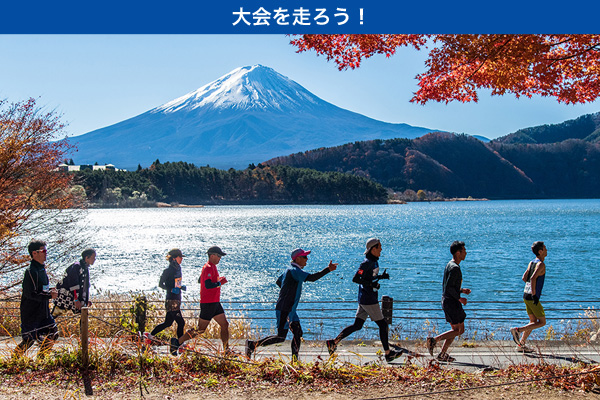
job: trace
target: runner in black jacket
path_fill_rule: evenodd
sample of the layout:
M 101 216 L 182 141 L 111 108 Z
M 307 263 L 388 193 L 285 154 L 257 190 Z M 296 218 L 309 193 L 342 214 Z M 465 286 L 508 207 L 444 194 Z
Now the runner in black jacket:
M 49 309 L 49 300 L 58 297 L 56 288 L 50 289 L 48 277 L 45 268 L 45 264 L 47 251 L 45 242 L 38 240 L 32 240 L 28 246 L 28 251 L 32 259 L 30 266 L 25 272 L 22 285 L 23 289 L 20 306 L 22 342 L 18 344 L 13 355 L 22 356 L 28 348 L 32 346 L 36 340 L 40 343 L 40 350 L 38 355 L 43 356 L 51 349 L 58 336 L 58 329 Z
M 62 315 L 69 310 L 76 314 L 81 313 L 81 307 L 89 307 L 93 304 L 89 300 L 90 279 L 89 278 L 89 266 L 94 264 L 96 257 L 96 250 L 89 248 L 82 252 L 80 261 L 74 263 L 68 267 L 61 281 L 57 284 L 58 296 L 54 301 L 54 306 L 52 314 L 55 317 Z
M 330 355 L 334 353 L 339 342 L 356 331 L 361 330 L 368 316 L 378 325 L 380 338 L 385 354 L 385 358 L 387 362 L 391 362 L 400 356 L 402 352 L 394 349 L 390 349 L 388 340 L 389 328 L 381 309 L 378 298 L 378 290 L 380 286 L 379 280 L 389 279 L 389 274 L 385 271 L 379 275 L 379 266 L 378 261 L 381 254 L 382 248 L 381 242 L 376 238 L 371 238 L 366 243 L 365 257 L 354 277 L 353 282 L 359 284 L 358 305 L 354 323 L 343 329 L 335 339 L 327 340 L 326 343 Z
M 182 280 L 181 266 L 180 265 L 184 256 L 179 248 L 170 250 L 166 257 L 169 262 L 169 267 L 164 270 L 159 281 L 159 287 L 166 290 L 166 295 L 165 306 L 166 312 L 165 321 L 153 329 L 151 333 L 144 333 L 146 340 L 146 344 L 150 344 L 155 340 L 154 336 L 165 329 L 171 326 L 173 322 L 177 322 L 177 337 L 181 337 L 184 333 L 185 321 L 181 312 L 181 290 L 186 291 L 186 286 L 181 284 Z

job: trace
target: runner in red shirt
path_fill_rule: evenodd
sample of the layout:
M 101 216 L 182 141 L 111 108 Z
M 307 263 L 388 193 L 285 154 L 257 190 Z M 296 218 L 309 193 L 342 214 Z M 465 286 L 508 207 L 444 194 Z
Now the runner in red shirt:
M 219 247 L 213 246 L 208 249 L 207 253 L 209 258 L 207 263 L 203 267 L 199 280 L 200 286 L 200 315 L 197 329 L 188 330 L 181 338 L 171 338 L 171 354 L 177 355 L 179 346 L 188 340 L 204 332 L 213 318 L 220 325 L 221 331 L 221 339 L 223 343 L 223 349 L 228 352 L 229 330 L 229 325 L 220 302 L 220 291 L 223 284 L 227 283 L 227 278 L 218 275 L 217 265 L 220 261 L 222 256 L 227 255 Z

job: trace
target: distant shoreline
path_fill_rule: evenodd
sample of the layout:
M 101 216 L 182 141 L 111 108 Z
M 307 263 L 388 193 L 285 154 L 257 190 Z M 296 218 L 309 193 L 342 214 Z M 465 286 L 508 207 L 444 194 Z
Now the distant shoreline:
M 425 200 L 411 201 L 402 200 L 394 199 L 388 200 L 387 204 L 403 204 L 413 203 L 436 202 L 445 202 L 468 201 L 490 201 L 486 198 L 480 198 L 462 197 L 460 198 L 450 198 Z
M 443 202 L 472 201 L 491 201 L 486 198 L 468 198 L 458 198 L 436 199 L 417 201 L 409 201 L 394 199 L 389 200 L 384 203 L 358 203 L 354 204 L 324 203 L 297 203 L 275 202 L 213 202 L 215 203 L 208 202 L 204 204 L 182 204 L 178 203 L 150 202 L 140 206 L 121 206 L 114 204 L 104 204 L 92 203 L 88 204 L 88 208 L 93 209 L 120 209 L 143 208 L 203 208 L 207 206 L 240 205 L 252 205 L 256 206 L 267 205 L 347 205 L 384 204 L 390 204 L 401 205 L 410 203 Z
M 157 202 L 155 206 L 155 207 L 160 208 L 202 208 L 206 206 L 204 205 L 196 205 L 176 204 L 172 204 L 161 202 Z

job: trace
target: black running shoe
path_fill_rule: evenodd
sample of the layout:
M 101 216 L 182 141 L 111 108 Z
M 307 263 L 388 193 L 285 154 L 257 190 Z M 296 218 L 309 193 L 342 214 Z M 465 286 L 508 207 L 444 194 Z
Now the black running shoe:
M 386 361 L 389 363 L 391 362 L 402 355 L 402 351 L 393 350 L 389 350 L 391 351 L 387 354 L 385 356 Z
M 327 349 L 329 353 L 329 355 L 333 355 L 335 353 L 337 346 L 337 345 L 335 342 L 335 340 L 327 340 L 326 343 Z
M 253 353 L 254 353 L 255 347 L 255 342 L 250 340 L 246 340 L 245 347 L 245 353 L 247 357 L 247 358 L 251 358 Z
M 455 360 L 455 358 L 450 356 L 448 353 L 441 353 L 437 356 L 437 360 L 444 362 L 454 362 Z
M 178 350 L 180 346 L 180 344 L 177 338 L 171 338 L 170 341 L 170 351 L 171 355 L 176 356 L 178 355 Z

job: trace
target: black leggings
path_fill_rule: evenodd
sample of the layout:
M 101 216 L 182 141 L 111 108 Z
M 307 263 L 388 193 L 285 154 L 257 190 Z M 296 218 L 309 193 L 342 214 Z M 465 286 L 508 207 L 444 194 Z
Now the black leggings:
M 338 342 L 355 332 L 359 330 L 363 327 L 365 320 L 360 319 L 356 318 L 353 325 L 351 325 L 343 329 L 341 333 L 339 334 L 335 340 Z M 384 319 L 377 321 L 375 321 L 379 328 L 380 339 L 384 350 L 386 351 L 389 350 L 388 333 L 388 325 Z
M 171 326 L 173 322 L 177 322 L 177 338 L 183 336 L 185 323 L 180 310 L 175 311 L 170 311 L 166 313 L 165 320 L 163 323 L 157 326 L 152 330 L 151 334 L 155 335 L 167 328 Z
M 285 324 L 287 323 L 289 312 L 281 311 L 277 335 L 269 336 L 259 340 L 256 342 L 255 347 L 272 345 L 273 344 L 284 342 L 288 333 L 288 329 L 285 329 Z M 298 357 L 303 332 L 299 321 L 294 321 L 289 324 L 289 330 L 291 330 L 293 335 L 291 346 L 292 356 Z

